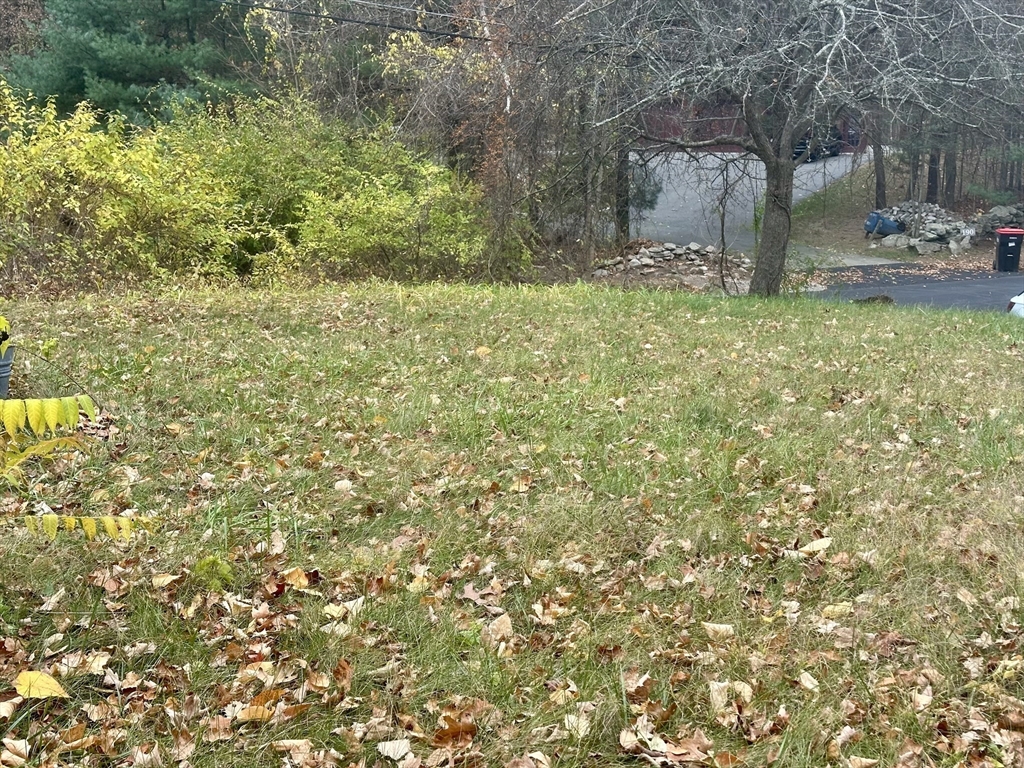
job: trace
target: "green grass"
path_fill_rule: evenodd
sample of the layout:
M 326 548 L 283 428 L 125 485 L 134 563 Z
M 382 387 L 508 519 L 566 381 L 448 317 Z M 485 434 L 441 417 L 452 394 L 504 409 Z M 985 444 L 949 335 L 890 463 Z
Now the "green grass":
M 71 699 L 21 703 L 7 722 L 12 735 L 51 755 L 62 731 L 82 722 L 90 735 L 120 734 L 94 763 L 119 764 L 140 745 L 158 743 L 167 760 L 173 748 L 172 722 L 196 739 L 191 765 L 280 765 L 273 741 L 309 738 L 314 751 L 336 749 L 341 763 L 378 760 L 377 743 L 406 737 L 427 761 L 444 712 L 475 723 L 468 764 L 497 765 L 538 750 L 564 766 L 636 765 L 643 759 L 620 750 L 618 734 L 646 713 L 664 739 L 678 743 L 702 729 L 718 754 L 742 755 L 747 765 L 819 766 L 856 755 L 890 765 L 913 744 L 936 765 L 1020 760 L 1020 733 L 996 726 L 1024 716 L 1020 670 L 1024 408 L 1019 321 L 994 314 L 616 291 L 586 286 L 511 288 L 370 285 L 309 292 L 181 293 L 8 306 L 17 338 L 59 338 L 58 361 L 111 412 L 116 431 L 82 459 L 34 466 L 29 484 L 3 500 L 0 592 L 0 694 L 1 704 L 19 671 L 52 669 L 75 651 L 110 653 L 103 675 L 60 676 Z M 84 542 L 79 531 L 50 540 L 29 536 L 21 519 L 44 503 L 59 513 L 156 516 L 160 528 L 129 543 Z M 233 721 L 229 740 L 203 741 L 215 715 L 234 716 L 264 689 L 281 688 L 283 705 L 310 704 L 308 711 L 269 725 Z M 15 365 L 21 394 L 60 394 L 61 375 L 35 360 L 29 373 Z M 749 683 L 751 702 L 734 690 L 723 713 L 711 709 L 710 682 Z M 365 599 L 345 638 L 322 630 L 360 596 Z M 481 631 L 503 613 L 513 628 L 499 652 Z M 351 689 L 343 699 L 331 672 L 341 658 L 353 665 Z M 631 668 L 656 680 L 644 695 L 626 690 Z M 715 640 L 703 623 L 732 625 L 735 637 Z M 110 710 L 94 723 L 81 708 L 105 701 Z M 287 582 L 298 566 L 311 580 L 304 592 Z M 824 537 L 832 543 L 818 555 L 797 551 Z M 261 661 L 274 665 L 258 679 L 243 668 Z M 67 593 L 50 612 L 40 606 L 62 587 Z M 852 741 L 831 745 L 845 726 L 856 730 Z M 573 733 L 566 716 L 581 716 L 589 727 Z M 799 685 L 802 672 L 819 681 L 816 692 Z M 162 589 L 152 584 L 162 574 L 179 577 Z

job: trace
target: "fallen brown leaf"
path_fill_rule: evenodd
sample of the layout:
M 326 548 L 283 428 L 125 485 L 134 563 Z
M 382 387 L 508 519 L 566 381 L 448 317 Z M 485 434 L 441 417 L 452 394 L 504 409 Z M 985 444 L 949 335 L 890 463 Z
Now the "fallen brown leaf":
M 274 711 L 263 706 L 250 706 L 243 709 L 237 714 L 235 719 L 241 723 L 257 722 L 262 723 L 268 722 L 274 715 Z
M 649 699 L 653 687 L 657 681 L 652 678 L 648 673 L 640 674 L 638 668 L 633 667 L 623 673 L 623 678 L 622 678 L 624 690 L 627 700 L 632 703 L 641 703 Z
M 340 657 L 332 671 L 333 677 L 343 697 L 347 695 L 351 688 L 353 676 L 353 666 L 346 660 Z
M 377 743 L 377 750 L 381 755 L 397 762 L 402 759 L 411 752 L 411 743 L 409 739 L 401 739 Z
M 132 748 L 131 753 L 132 765 L 136 768 L 162 768 L 164 761 L 159 748 L 159 744 L 154 742 L 153 744 L 147 744 Z
M 438 748 L 466 749 L 471 745 L 478 729 L 470 716 L 464 715 L 462 719 L 456 720 L 445 714 L 441 719 L 442 726 L 436 731 L 431 739 L 431 745 Z
M 250 707 L 266 707 L 275 703 L 284 696 L 285 690 L 278 688 L 272 688 L 264 690 L 250 701 Z
M 6 768 L 19 768 L 28 761 L 31 751 L 28 740 L 18 740 L 7 738 L 2 739 L 3 749 L 0 753 L 0 764 Z
M 6 720 L 10 718 L 25 699 L 21 696 L 15 696 L 4 701 L 0 701 L 0 720 Z
M 214 716 L 209 719 L 202 739 L 207 742 L 213 742 L 233 739 L 233 735 L 230 718 L 223 716 Z

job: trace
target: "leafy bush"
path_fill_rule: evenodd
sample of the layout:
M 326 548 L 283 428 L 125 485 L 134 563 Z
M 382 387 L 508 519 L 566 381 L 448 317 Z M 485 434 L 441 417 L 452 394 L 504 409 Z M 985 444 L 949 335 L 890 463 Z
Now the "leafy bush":
M 68 118 L 60 118 L 52 104 L 41 108 L 19 98 L 0 79 L 0 260 L 9 286 L 19 283 L 67 287 L 185 275 L 211 276 L 281 274 L 296 271 L 332 278 L 374 274 L 405 279 L 507 274 L 522 266 L 520 252 L 498 266 L 488 261 L 486 218 L 478 190 L 448 169 L 414 155 L 382 129 L 370 133 L 323 120 L 311 107 L 300 102 L 243 101 L 220 113 L 196 108 L 180 112 L 171 123 L 144 130 L 131 129 L 116 116 L 107 120 L 84 104 Z
M 357 131 L 342 124 L 326 122 L 311 106 L 295 100 L 281 105 L 267 100 L 238 103 L 229 113 L 184 117 L 164 129 L 169 141 L 186 154 L 203 154 L 219 177 L 232 179 L 252 232 L 260 234 L 246 244 L 256 271 L 292 266 L 333 277 L 375 274 L 406 279 L 469 275 L 486 271 L 483 259 L 487 246 L 484 211 L 478 190 L 448 169 L 414 155 L 382 128 L 375 132 Z
M 103 126 L 97 113 L 84 104 L 65 120 L 58 116 L 52 104 L 40 108 L 18 99 L 0 80 L 0 231 L 0 259 L 9 280 L 62 284 L 101 283 L 111 279 L 200 270 L 222 271 L 242 232 L 234 212 L 238 206 L 228 180 L 216 177 L 200 158 L 168 152 L 155 131 L 130 134 L 122 121 L 114 117 Z
M 977 184 L 967 184 L 967 194 L 979 199 L 990 205 L 996 206 L 1001 205 L 1013 205 L 1017 200 L 1017 195 L 1011 191 L 991 189 Z

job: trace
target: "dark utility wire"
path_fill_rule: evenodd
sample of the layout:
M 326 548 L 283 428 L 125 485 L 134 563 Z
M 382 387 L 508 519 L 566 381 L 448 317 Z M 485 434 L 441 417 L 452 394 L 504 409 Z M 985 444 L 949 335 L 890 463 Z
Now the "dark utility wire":
M 350 24 L 396 31 L 404 31 L 445 38 L 504 44 L 510 47 L 552 52 L 560 50 L 557 45 L 532 43 L 512 40 L 502 42 L 490 37 L 437 29 L 418 27 L 388 22 L 359 19 L 337 15 L 283 8 L 258 3 L 240 2 L 236 0 L 208 0 L 212 3 L 222 6 L 234 7 L 251 10 L 260 10 L 300 17 L 334 21 L 340 24 Z M 617 43 L 601 40 L 582 40 L 579 45 L 596 50 L 586 51 L 579 47 L 572 53 L 591 55 L 601 53 L 597 49 L 616 48 Z M 639 61 L 643 58 L 635 52 L 626 56 L 631 61 Z M 452 16 L 467 21 L 472 19 Z M 406 9 L 414 13 L 416 9 Z M 670 58 L 666 61 L 679 61 Z
M 404 31 L 449 38 L 485 42 L 496 42 L 491 38 L 450 31 L 416 27 L 406 25 L 352 18 L 331 14 L 317 13 L 295 9 L 288 9 L 255 3 L 247 3 L 230 0 L 210 0 L 218 5 L 235 7 L 253 10 L 262 10 L 294 16 L 334 21 L 338 23 L 358 25 L 385 29 L 395 31 Z

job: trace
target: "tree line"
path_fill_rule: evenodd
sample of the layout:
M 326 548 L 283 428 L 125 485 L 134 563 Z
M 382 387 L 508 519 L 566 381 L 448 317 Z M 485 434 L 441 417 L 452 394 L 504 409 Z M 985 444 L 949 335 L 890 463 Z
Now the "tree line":
M 230 105 L 232 99 L 258 94 L 307 100 L 326 117 L 357 125 L 393 124 L 404 142 L 473 180 L 483 191 L 496 248 L 525 246 L 537 252 L 562 251 L 586 265 L 599 250 L 627 241 L 637 211 L 650 203 L 652 193 L 637 160 L 654 152 L 739 147 L 764 163 L 767 186 L 752 293 L 771 296 L 780 290 L 789 238 L 793 177 L 800 150 L 826 139 L 835 124 L 855 125 L 860 139 L 876 148 L 879 206 L 902 195 L 952 205 L 962 201 L 1010 202 L 1024 194 L 1024 129 L 1020 124 L 1024 70 L 1024 14 L 1017 0 L 469 0 L 44 0 L 4 0 L 2 72 L 8 80 L 69 112 L 82 100 L 139 124 L 168 119 L 182 101 Z M 909 169 L 907 189 L 889 190 L 885 184 L 882 147 L 898 147 Z M 652 117 L 668 111 L 679 129 L 666 133 Z

